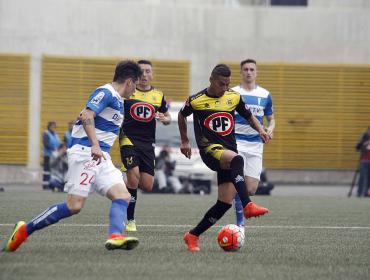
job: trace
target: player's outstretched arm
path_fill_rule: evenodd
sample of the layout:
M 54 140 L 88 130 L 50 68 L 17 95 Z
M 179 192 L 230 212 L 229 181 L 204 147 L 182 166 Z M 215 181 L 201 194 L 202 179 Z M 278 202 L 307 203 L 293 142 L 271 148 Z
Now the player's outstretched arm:
M 90 109 L 88 108 L 82 113 L 81 117 L 81 121 L 83 125 L 85 131 L 92 145 L 91 152 L 92 159 L 98 162 L 97 164 L 98 166 L 101 162 L 102 158 L 106 159 L 100 147 L 95 131 L 95 125 L 94 118 L 96 117 L 96 113 Z
M 179 130 L 181 138 L 181 142 L 182 142 L 180 149 L 181 153 L 185 155 L 186 157 L 190 159 L 191 157 L 191 148 L 188 137 L 187 132 L 187 119 L 179 111 L 178 118 L 178 122 Z
M 269 139 L 271 138 L 269 134 L 264 131 L 262 126 L 255 116 L 253 115 L 252 115 L 247 119 L 246 119 L 250 126 L 254 129 L 259 133 L 260 137 L 264 143 L 268 144 Z

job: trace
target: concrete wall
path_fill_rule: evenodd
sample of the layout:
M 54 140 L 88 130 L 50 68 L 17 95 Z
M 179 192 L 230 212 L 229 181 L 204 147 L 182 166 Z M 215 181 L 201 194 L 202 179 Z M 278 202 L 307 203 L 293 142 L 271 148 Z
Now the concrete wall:
M 0 53 L 31 53 L 32 57 L 31 71 L 30 104 L 30 132 L 29 143 L 30 149 L 28 169 L 39 169 L 40 116 L 41 92 L 41 66 L 43 54 L 69 56 L 100 57 L 108 57 L 191 60 L 191 93 L 195 93 L 207 86 L 211 71 L 215 65 L 221 61 L 240 61 L 248 57 L 261 61 L 320 63 L 370 64 L 370 9 L 363 5 L 366 1 L 356 1 L 357 5 L 353 8 L 333 7 L 333 1 L 320 5 L 319 1 L 311 0 L 313 5 L 309 7 L 277 7 L 224 5 L 235 1 L 219 1 L 203 0 L 202 5 L 195 5 L 196 1 L 143 1 L 47 0 L 0 0 Z

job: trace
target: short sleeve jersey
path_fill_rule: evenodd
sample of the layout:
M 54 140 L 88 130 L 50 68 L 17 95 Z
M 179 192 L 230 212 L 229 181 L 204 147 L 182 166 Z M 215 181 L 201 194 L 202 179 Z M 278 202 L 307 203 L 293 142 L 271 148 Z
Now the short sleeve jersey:
M 249 93 L 241 87 L 241 84 L 231 89 L 239 93 L 240 93 L 245 102 L 247 103 L 252 113 L 259 121 L 263 126 L 263 117 L 274 114 L 272 98 L 270 92 L 263 88 L 256 85 L 255 89 Z M 236 122 L 236 140 L 251 142 L 257 142 L 264 143 L 260 137 L 258 132 L 251 127 L 246 120 L 237 114 L 235 118 Z
M 96 117 L 94 118 L 95 126 L 95 132 L 102 150 L 109 153 L 111 147 L 118 136 L 120 127 L 123 121 L 124 107 L 122 98 L 110 83 L 109 83 L 95 90 L 91 95 L 84 109 L 80 114 L 73 128 L 71 136 L 72 138 L 70 148 L 76 145 L 87 147 L 91 147 L 92 146 L 84 129 L 81 120 L 82 112 L 88 108 L 92 110 L 96 113 Z
M 168 111 L 166 98 L 161 91 L 153 87 L 150 90 L 144 91 L 137 89 L 129 99 L 124 99 L 124 121 L 120 133 L 120 146 L 127 145 L 131 145 L 141 147 L 149 147 L 155 145 L 155 141 L 156 121 L 153 115 L 157 112 L 165 113 Z
M 186 117 L 193 114 L 194 124 L 194 130 L 197 143 L 199 149 L 202 150 L 213 144 L 219 144 L 228 149 L 236 151 L 235 128 L 235 111 L 245 118 L 249 118 L 251 113 L 240 94 L 230 89 L 228 89 L 222 97 L 212 96 L 208 94 L 207 89 L 204 90 L 188 98 L 180 111 L 183 116 Z

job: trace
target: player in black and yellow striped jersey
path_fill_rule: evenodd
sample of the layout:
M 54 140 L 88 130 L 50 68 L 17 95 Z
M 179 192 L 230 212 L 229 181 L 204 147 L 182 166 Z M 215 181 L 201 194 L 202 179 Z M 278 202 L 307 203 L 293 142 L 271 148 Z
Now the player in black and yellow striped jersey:
M 150 85 L 153 75 L 153 70 L 151 62 L 146 60 L 141 60 L 137 62 L 143 71 L 143 73 L 135 92 L 130 98 L 124 100 L 124 121 L 119 134 L 122 166 L 122 171 L 127 173 L 127 187 L 131 195 L 131 201 L 127 210 L 127 220 L 126 231 L 136 231 L 136 223 L 134 215 L 137 197 L 137 189 L 139 185 L 144 192 L 151 192 L 154 181 L 155 157 L 155 141 L 156 121 L 162 122 L 165 126 L 171 124 L 171 118 L 168 111 L 166 98 L 162 92 Z
M 232 90 L 228 89 L 231 79 L 231 72 L 228 66 L 224 64 L 219 64 L 213 70 L 210 79 L 210 86 L 197 94 L 189 97 L 184 104 L 178 115 L 178 121 L 182 143 L 180 150 L 186 157 L 191 158 L 191 149 L 187 133 L 187 126 L 186 117 L 193 114 L 194 124 L 194 130 L 197 143 L 203 161 L 209 168 L 217 172 L 218 186 L 218 200 L 214 206 L 210 208 L 198 225 L 183 237 L 190 251 L 200 251 L 197 243 L 199 236 L 219 220 L 226 212 L 230 208 L 236 192 L 240 195 L 243 205 L 244 218 L 258 217 L 265 214 L 269 210 L 255 204 L 250 200 L 243 173 L 244 162 L 242 157 L 237 154 L 237 147 L 235 137 L 234 115 L 236 110 L 238 114 L 247 120 L 251 127 L 257 131 L 264 143 L 268 143 L 270 137 L 263 129 L 260 123 L 252 114 L 240 94 Z

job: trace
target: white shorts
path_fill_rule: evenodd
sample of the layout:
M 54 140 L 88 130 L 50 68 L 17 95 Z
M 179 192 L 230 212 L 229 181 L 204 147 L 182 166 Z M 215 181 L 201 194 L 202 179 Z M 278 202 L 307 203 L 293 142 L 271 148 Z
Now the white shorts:
M 259 147 L 256 149 L 250 149 L 250 147 L 247 148 L 248 142 L 243 141 L 243 143 L 239 143 L 242 141 L 237 141 L 238 149 L 238 154 L 242 156 L 244 160 L 244 175 L 250 177 L 260 180 L 260 176 L 262 171 L 262 152 L 258 152 L 260 151 Z
M 108 153 L 104 152 L 106 160 L 102 159 L 102 162 L 97 166 L 97 162 L 92 160 L 91 154 L 91 150 L 83 151 L 77 151 L 71 149 L 68 150 L 68 161 L 69 167 L 67 177 L 67 182 L 64 188 L 64 192 L 68 192 L 68 194 L 75 194 L 83 197 L 87 197 L 89 193 L 96 191 L 101 195 L 106 196 L 108 189 L 118 183 L 123 184 L 124 183 L 121 171 L 114 166 Z

